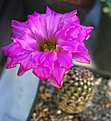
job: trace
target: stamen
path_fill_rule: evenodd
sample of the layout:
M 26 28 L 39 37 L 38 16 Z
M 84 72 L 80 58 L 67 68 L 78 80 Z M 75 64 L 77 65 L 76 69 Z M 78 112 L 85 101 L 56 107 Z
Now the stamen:
M 47 51 L 52 52 L 56 47 L 55 43 L 54 45 L 51 43 L 46 43 L 42 45 L 40 49 L 41 51 L 45 51 L 46 52 Z

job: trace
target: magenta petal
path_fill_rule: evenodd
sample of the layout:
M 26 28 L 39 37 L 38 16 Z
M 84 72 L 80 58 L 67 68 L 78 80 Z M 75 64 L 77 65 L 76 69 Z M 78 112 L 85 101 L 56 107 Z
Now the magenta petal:
M 26 31 L 27 33 L 29 29 L 27 27 L 26 22 L 19 22 L 15 20 L 13 20 L 12 23 L 12 28 L 13 36 L 15 37 L 19 37 L 26 33 Z
M 54 14 L 46 16 L 46 20 L 47 32 L 47 37 L 49 38 L 54 36 L 52 35 L 54 35 L 57 30 L 58 32 L 59 27 L 59 23 L 61 18 L 61 15 L 57 14 Z
M 85 47 L 84 43 L 80 43 L 82 44 L 78 45 L 78 48 L 76 52 L 72 53 L 72 56 L 76 61 L 86 63 L 90 63 L 90 60 L 88 51 Z
M 78 24 L 80 24 L 80 20 L 79 19 L 76 15 L 77 14 L 77 10 L 72 10 L 74 11 L 63 14 L 62 19 L 62 21 L 69 23 L 72 22 Z
M 34 33 L 35 36 L 40 37 L 36 39 L 38 39 L 43 38 L 41 39 L 46 38 L 47 38 L 47 35 L 46 26 L 47 28 L 46 23 L 46 15 L 42 14 L 37 14 L 37 16 L 36 16 L 32 14 L 33 15 L 29 15 L 28 18 L 27 24 L 30 29 L 31 29 L 32 33 Z M 38 41 L 40 41 L 39 39 Z
M 56 61 L 54 64 L 54 68 L 52 72 L 50 77 L 48 79 L 49 82 L 54 86 L 58 88 L 62 88 L 61 87 L 63 83 L 63 79 L 66 69 L 65 68 L 60 66 L 58 62 Z
M 52 85 L 57 88 L 61 88 L 63 84 L 63 83 L 62 79 L 60 84 L 59 85 L 56 79 L 52 76 L 51 75 L 48 79 L 48 80 L 50 83 Z
M 47 52 L 41 52 L 35 51 L 33 54 L 34 63 L 37 65 L 38 65 L 42 64 L 45 60 L 45 59 L 48 54 Z
M 77 49 L 77 47 L 79 43 L 75 42 L 71 42 L 66 41 L 59 43 L 56 47 L 57 52 L 58 51 L 60 47 L 66 51 L 75 52 Z
M 61 40 L 72 41 L 77 38 L 78 38 L 80 31 L 81 27 L 77 26 L 73 24 L 73 25 L 66 26 L 65 28 L 60 30 L 60 31 L 56 33 L 56 38 L 60 41 Z
M 56 12 L 52 10 L 47 6 L 46 11 L 46 15 L 59 14 L 57 13 Z
M 26 71 L 33 68 L 36 68 L 37 66 L 35 63 L 35 62 L 33 58 L 33 53 L 31 53 L 28 55 L 29 56 L 21 60 L 18 60 L 18 64 L 19 62 L 22 67 L 24 71 Z
M 16 65 L 19 63 L 16 61 L 13 62 L 13 58 L 8 57 L 6 63 L 6 69 L 8 69 L 16 67 Z
M 41 15 L 41 14 L 35 11 L 35 12 L 31 14 L 31 15 L 36 17 L 40 15 Z M 29 14 L 28 17 L 30 16 Z
M 89 34 L 92 32 L 93 28 L 94 27 L 90 27 L 82 26 L 81 27 L 78 37 L 79 36 L 78 40 L 82 42 L 85 40 L 86 40 L 91 36 Z
M 6 63 L 6 68 L 8 69 L 16 67 L 17 62 L 13 63 L 12 61 L 14 60 L 12 58 L 8 57 Z
M 45 58 L 44 62 L 43 63 L 44 67 L 50 68 L 48 69 L 51 70 L 54 68 L 54 62 L 57 58 L 57 55 L 55 51 L 52 51 L 52 52 L 48 54 Z
M 18 43 L 14 42 L 6 46 L 2 47 L 2 52 L 6 55 L 13 58 L 14 57 L 16 57 L 24 54 L 27 53 L 26 51 L 22 49 Z
M 37 64 L 36 66 L 34 59 L 33 58 L 33 53 L 29 54 L 24 54 L 24 55 L 13 58 L 8 57 L 6 65 L 6 68 L 12 68 L 16 66 L 18 64 L 20 64 L 22 67 L 24 71 L 26 71 L 32 68 L 36 68 Z
M 24 54 L 24 55 L 12 58 L 8 57 L 6 64 L 6 67 L 7 69 L 15 67 L 18 63 L 19 65 L 19 62 L 27 58 L 29 54 Z
M 65 40 L 68 40 L 69 41 L 74 39 L 77 38 L 80 30 L 80 27 L 73 26 L 69 26 L 71 27 L 67 28 L 66 33 L 65 32 L 66 36 Z
M 19 38 L 15 38 L 14 41 L 20 44 L 21 48 L 25 49 L 23 50 L 34 51 L 38 49 L 38 44 L 36 40 L 26 34 L 24 35 Z
M 81 43 L 77 46 L 77 52 L 84 52 L 84 53 L 88 54 L 88 50 L 86 48 L 85 44 L 83 42 Z
M 64 20 L 65 19 L 72 18 L 77 14 L 77 10 L 73 10 L 73 11 L 66 13 L 63 14 L 62 19 Z M 72 21 L 71 20 L 71 22 L 72 22 Z
M 32 55 L 33 54 L 27 54 L 13 58 L 8 57 L 6 65 L 6 68 L 12 68 L 16 66 L 18 64 L 20 64 L 22 67 L 24 71 L 26 71 L 32 68 L 36 68 L 36 66 L 33 60 Z
M 42 80 L 46 80 L 50 75 L 50 70 L 46 67 L 41 66 L 43 65 L 38 65 L 34 70 L 33 68 L 33 73 L 39 78 Z
M 91 36 L 89 35 L 93 28 L 94 27 L 89 27 L 78 25 L 79 24 L 69 23 L 71 24 L 67 24 L 64 28 L 65 29 L 62 29 L 56 33 L 56 37 L 58 41 L 58 42 L 65 41 L 63 40 L 67 41 L 71 41 L 82 42 L 89 38 Z
M 22 67 L 21 65 L 18 70 L 18 71 L 17 75 L 20 76 L 21 76 L 26 72 Z
M 14 43 L 12 43 L 6 46 L 2 47 L 2 49 L 1 49 L 3 53 L 7 56 L 9 55 L 9 54 L 8 50 L 14 45 L 16 44 Z
M 9 58 L 6 64 L 6 67 L 9 68 L 13 68 L 13 67 L 17 65 L 15 64 L 20 64 L 21 65 L 23 70 L 26 71 L 32 68 L 36 68 L 37 66 L 37 65 L 34 60 L 33 57 L 33 53 L 27 55 L 26 54 L 22 56 L 18 56 L 17 58 Z
M 58 55 L 58 61 L 60 65 L 61 66 L 67 69 L 67 70 L 71 68 L 73 65 L 72 58 L 72 54 L 70 52 L 66 51 L 61 51 Z
M 90 61 L 89 55 L 86 54 L 81 52 L 77 52 L 79 53 L 75 53 L 74 52 L 73 57 L 76 61 L 84 63 L 88 63 L 89 65 Z

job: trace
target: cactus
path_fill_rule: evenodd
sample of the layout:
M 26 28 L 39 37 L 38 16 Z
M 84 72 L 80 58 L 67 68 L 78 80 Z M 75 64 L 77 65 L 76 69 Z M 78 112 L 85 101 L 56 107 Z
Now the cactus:
M 70 114 L 79 113 L 86 109 L 88 107 L 89 103 L 91 100 L 93 96 L 94 88 L 94 84 L 93 79 L 94 81 L 94 76 L 92 72 L 87 69 L 81 68 L 75 68 L 73 67 L 70 72 L 65 75 L 63 81 L 64 81 L 63 86 L 61 89 L 57 89 L 56 97 L 57 99 L 57 104 L 59 108 L 65 112 Z

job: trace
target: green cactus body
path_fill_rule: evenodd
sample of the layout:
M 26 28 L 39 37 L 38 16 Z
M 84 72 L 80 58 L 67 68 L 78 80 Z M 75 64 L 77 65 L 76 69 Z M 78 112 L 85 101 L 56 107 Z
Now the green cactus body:
M 65 112 L 70 114 L 77 113 L 81 112 L 82 111 L 88 107 L 89 103 L 91 100 L 93 96 L 94 85 L 93 80 L 94 80 L 94 76 L 92 72 L 87 69 L 81 68 L 75 68 L 73 67 L 71 71 L 65 75 L 64 79 L 62 80 L 64 81 L 63 86 L 62 88 L 57 90 L 57 103 L 59 108 Z

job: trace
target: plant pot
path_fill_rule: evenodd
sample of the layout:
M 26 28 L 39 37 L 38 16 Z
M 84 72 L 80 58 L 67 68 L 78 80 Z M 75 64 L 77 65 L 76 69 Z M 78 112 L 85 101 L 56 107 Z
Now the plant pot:
M 55 121 L 62 121 L 64 120 L 69 121 L 67 120 L 76 121 L 74 120 L 81 121 L 87 121 L 92 120 L 90 121 L 95 121 L 95 117 L 97 119 L 96 121 L 102 120 L 102 118 L 106 120 L 103 121 L 110 121 L 111 119 L 110 113 L 111 105 L 111 74 L 107 72 L 99 71 L 101 70 L 86 68 L 93 72 L 95 79 L 94 81 L 95 89 L 93 98 L 90 102 L 89 107 L 88 107 L 84 110 L 75 114 L 69 114 L 63 111 L 59 108 L 57 104 L 57 99 L 54 97 L 56 97 L 55 93 L 57 89 L 50 85 L 47 81 L 42 83 L 41 81 L 41 84 L 39 88 L 39 92 L 36 96 L 34 103 L 34 105 L 33 105 L 28 118 L 27 121 L 50 121 L 48 120 Z

